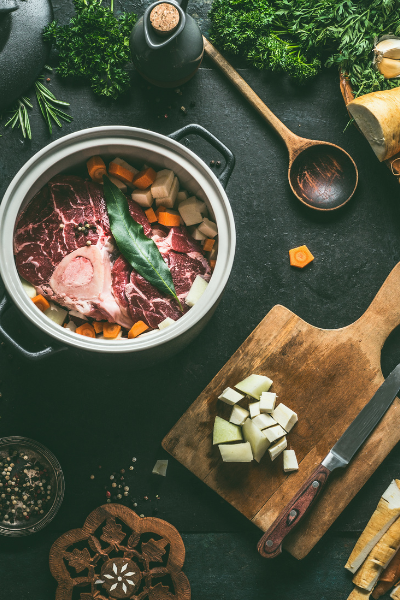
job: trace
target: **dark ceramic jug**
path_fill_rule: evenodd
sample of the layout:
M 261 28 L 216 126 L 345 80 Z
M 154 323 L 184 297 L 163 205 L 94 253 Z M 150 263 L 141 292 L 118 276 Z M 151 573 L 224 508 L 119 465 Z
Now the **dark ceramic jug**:
M 195 74 L 201 63 L 204 51 L 202 35 L 198 26 L 194 19 L 186 13 L 187 0 L 183 0 L 181 4 L 174 0 L 159 0 L 148 7 L 133 29 L 130 40 L 132 60 L 138 72 L 149 82 L 160 87 L 176 87 L 186 82 Z M 175 13 L 177 19 L 172 22 L 169 30 L 167 25 L 162 32 L 162 27 L 156 28 L 154 17 L 158 11 L 162 11 L 165 7 L 169 13 Z

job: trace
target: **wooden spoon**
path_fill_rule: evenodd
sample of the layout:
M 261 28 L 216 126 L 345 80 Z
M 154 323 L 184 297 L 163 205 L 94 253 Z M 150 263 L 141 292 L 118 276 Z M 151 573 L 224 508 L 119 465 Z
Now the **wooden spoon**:
M 326 142 L 306 139 L 298 136 L 292 132 L 278 119 L 230 64 L 207 39 L 203 37 L 205 52 L 233 83 L 242 94 L 285 142 L 289 153 L 288 179 L 293 192 L 302 203 L 316 210 L 334 210 L 344 205 L 353 195 L 358 182 L 358 171 L 356 165 L 350 155 L 337 145 Z

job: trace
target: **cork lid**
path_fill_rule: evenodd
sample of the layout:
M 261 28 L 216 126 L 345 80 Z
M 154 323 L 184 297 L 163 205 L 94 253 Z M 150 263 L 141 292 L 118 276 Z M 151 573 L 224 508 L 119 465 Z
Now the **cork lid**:
M 157 34 L 164 36 L 173 33 L 179 25 L 180 18 L 180 14 L 177 8 L 173 5 L 166 2 L 156 5 L 150 13 L 150 22 L 153 29 Z

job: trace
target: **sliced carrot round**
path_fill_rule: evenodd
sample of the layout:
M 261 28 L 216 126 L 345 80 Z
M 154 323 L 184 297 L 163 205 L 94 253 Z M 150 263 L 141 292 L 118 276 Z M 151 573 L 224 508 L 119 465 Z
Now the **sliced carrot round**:
M 44 312 L 50 308 L 50 305 L 46 298 L 45 299 L 43 295 L 40 294 L 31 299 L 37 307 L 43 312 Z
M 96 334 L 94 329 L 91 324 L 87 323 L 80 325 L 76 330 L 76 333 L 87 337 L 95 338 Z
M 314 260 L 314 257 L 306 245 L 305 245 L 289 250 L 290 265 L 302 268 L 304 267 Z
M 112 339 L 116 338 L 121 330 L 121 326 L 115 323 L 111 323 L 107 322 L 103 324 L 103 335 L 105 338 Z
M 146 323 L 142 321 L 138 321 L 133 325 L 128 334 L 128 338 L 130 339 L 134 338 L 138 336 L 149 328 L 147 324 Z

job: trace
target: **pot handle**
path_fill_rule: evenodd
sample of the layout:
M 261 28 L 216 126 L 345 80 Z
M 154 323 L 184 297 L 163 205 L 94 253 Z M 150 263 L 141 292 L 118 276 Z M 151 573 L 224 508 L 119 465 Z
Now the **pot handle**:
M 170 138 L 176 141 L 180 141 L 184 137 L 191 134 L 197 135 L 209 143 L 222 154 L 226 162 L 226 166 L 220 175 L 216 176 L 225 190 L 235 165 L 235 156 L 222 142 L 207 130 L 198 124 L 190 124 L 168 135 Z
M 0 300 L 0 338 L 11 345 L 20 355 L 27 359 L 36 361 L 41 359 L 55 354 L 68 348 L 64 347 L 54 348 L 50 346 L 43 350 L 36 352 L 31 352 L 25 349 L 21 346 L 6 332 L 1 324 L 1 318 L 7 310 L 14 307 L 6 295 Z

